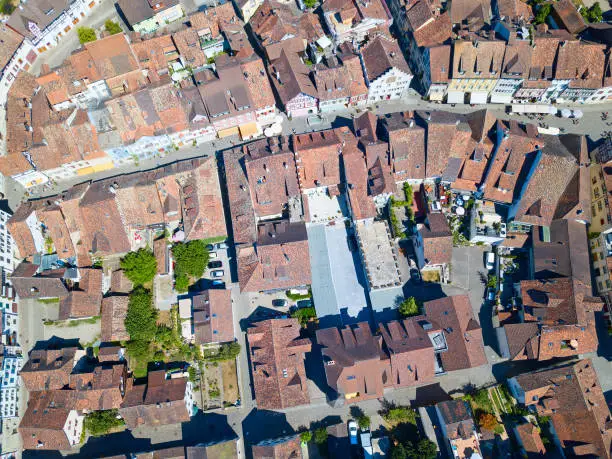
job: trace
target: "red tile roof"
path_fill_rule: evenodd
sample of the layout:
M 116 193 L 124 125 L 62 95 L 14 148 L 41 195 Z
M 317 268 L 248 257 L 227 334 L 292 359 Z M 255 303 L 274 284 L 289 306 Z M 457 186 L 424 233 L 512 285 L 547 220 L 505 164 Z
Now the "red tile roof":
M 535 406 L 539 415 L 549 417 L 564 454 L 570 456 L 580 456 L 589 455 L 594 457 L 611 458 L 610 449 L 612 441 L 612 433 L 609 422 L 611 414 L 591 359 L 585 359 L 577 362 L 548 370 L 522 374 L 516 377 L 516 381 L 525 394 L 525 404 Z
M 248 291 L 253 292 L 304 286 L 311 284 L 310 259 L 304 255 L 308 253 L 308 243 L 304 223 L 292 223 L 284 221 L 262 223 L 257 228 L 258 233 L 256 246 L 248 246 L 238 247 L 238 275 L 241 291 Z
M 469 296 L 465 295 L 456 295 L 426 302 L 424 306 L 426 317 L 445 332 L 445 338 L 448 344 L 448 351 L 440 354 L 443 366 L 446 371 L 450 371 L 481 366 L 487 363 L 487 359 L 485 355 L 481 327 L 474 315 Z
M 304 354 L 311 351 L 311 343 L 309 339 L 300 337 L 301 333 L 301 327 L 297 319 L 271 319 L 256 323 L 247 330 L 247 335 L 254 385 L 255 395 L 259 409 L 280 409 L 309 403 L 308 381 L 306 377 L 304 362 Z
M 295 154 L 296 160 L 299 184 L 301 190 L 309 189 L 321 186 L 327 186 L 338 185 L 340 182 L 340 162 L 341 142 L 334 130 L 322 131 L 293 135 L 292 138 L 292 148 Z
M 100 310 L 102 299 L 102 269 L 78 268 L 80 278 L 76 284 L 72 285 L 66 298 L 61 299 L 59 309 L 59 319 L 91 317 L 100 315 Z
M 30 352 L 29 358 L 22 368 L 20 373 L 23 383 L 29 392 L 48 390 L 61 389 L 68 385 L 69 379 L 69 375 L 73 370 L 76 347 L 71 348 L 55 349 L 37 349 Z
M 120 296 L 116 295 L 112 295 L 103 299 L 102 303 L 101 322 L 101 337 L 102 341 L 110 342 L 119 341 L 129 341 L 129 335 L 126 330 L 124 323 L 127 313 L 129 297 L 125 295 Z
M 320 329 L 316 332 L 317 342 L 322 348 L 323 361 L 328 385 L 342 396 L 347 398 L 348 403 L 383 397 L 383 374 L 387 368 L 388 364 L 384 359 L 385 355 L 382 350 L 382 337 L 374 336 L 367 322 L 362 322 L 354 326 L 347 326 L 341 329 L 334 328 Z
M 192 298 L 194 331 L 196 341 L 201 344 L 230 342 L 235 340 L 234 329 L 234 320 L 232 308 L 231 290 L 207 290 Z

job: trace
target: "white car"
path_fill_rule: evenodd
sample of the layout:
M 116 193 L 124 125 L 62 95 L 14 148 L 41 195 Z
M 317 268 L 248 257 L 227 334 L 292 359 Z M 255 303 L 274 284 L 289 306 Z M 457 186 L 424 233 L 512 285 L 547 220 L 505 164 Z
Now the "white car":
M 222 243 L 218 243 L 214 244 L 214 248 L 217 250 L 224 249 L 228 249 L 228 245 L 224 242 L 220 242 Z
M 500 225 L 500 229 L 499 236 L 503 238 L 506 238 L 507 234 L 507 227 L 505 223 L 501 223 Z
M 494 269 L 495 263 L 495 254 L 492 252 L 488 252 L 486 255 L 486 261 L 485 265 L 486 269 L 490 271 Z
M 358 430 L 357 423 L 353 420 L 352 420 L 348 422 L 348 430 L 349 432 L 350 444 L 355 445 L 358 443 Z
M 222 270 L 213 270 L 215 271 L 211 271 L 211 277 L 216 278 L 220 278 L 224 276 L 224 271 Z
M 214 259 L 218 258 L 218 254 L 215 252 L 209 252 L 209 259 Z

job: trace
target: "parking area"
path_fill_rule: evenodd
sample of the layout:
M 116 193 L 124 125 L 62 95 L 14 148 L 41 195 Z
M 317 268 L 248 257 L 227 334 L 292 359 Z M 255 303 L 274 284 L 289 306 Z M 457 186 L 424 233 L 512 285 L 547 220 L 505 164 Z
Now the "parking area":
M 202 290 L 214 288 L 229 288 L 229 286 L 232 282 L 230 265 L 231 259 L 230 252 L 227 244 L 221 242 L 208 245 L 209 253 L 209 259 L 207 268 L 204 274 L 198 284 L 198 288 Z

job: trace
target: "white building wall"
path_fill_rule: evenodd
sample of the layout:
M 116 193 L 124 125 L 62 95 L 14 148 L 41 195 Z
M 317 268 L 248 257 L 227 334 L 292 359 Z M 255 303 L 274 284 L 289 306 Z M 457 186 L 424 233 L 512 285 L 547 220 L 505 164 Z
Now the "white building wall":
M 380 76 L 375 80 L 370 82 L 368 94 L 368 104 L 372 104 L 379 101 L 399 99 L 404 92 L 408 89 L 412 81 L 413 75 L 407 74 L 396 68 L 392 68 L 387 72 Z
M 84 415 L 80 415 L 76 410 L 72 410 L 69 414 L 63 429 L 67 437 L 70 444 L 75 445 L 80 442 L 81 435 L 83 427 Z

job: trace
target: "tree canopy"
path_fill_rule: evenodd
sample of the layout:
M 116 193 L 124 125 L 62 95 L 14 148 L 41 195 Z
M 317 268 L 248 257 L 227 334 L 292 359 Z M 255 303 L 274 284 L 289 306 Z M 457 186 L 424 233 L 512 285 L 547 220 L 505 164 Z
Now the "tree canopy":
M 316 6 L 317 0 L 304 0 L 304 6 L 307 8 L 313 8 Z
M 156 324 L 157 312 L 152 303 L 152 296 L 150 291 L 142 287 L 138 287 L 130 293 L 127 314 L 125 320 L 126 331 L 129 333 L 131 340 L 145 342 L 149 342 L 154 338 L 157 329 Z
M 414 297 L 408 297 L 400 304 L 399 309 L 400 314 L 404 317 L 414 316 L 419 314 L 419 307 Z
M 120 265 L 128 279 L 133 282 L 136 286 L 145 284 L 152 281 L 157 271 L 157 262 L 152 251 L 147 249 L 142 248 L 135 252 L 129 252 L 126 256 L 121 259 Z
M 180 274 L 185 274 L 199 279 L 204 273 L 209 259 L 209 254 L 204 241 L 202 240 L 195 240 L 185 243 L 178 243 L 173 246 L 172 251 L 173 257 L 175 261 L 175 270 L 177 278 Z
M 83 428 L 93 436 L 101 436 L 107 434 L 113 429 L 120 427 L 124 425 L 124 420 L 118 417 L 118 409 L 110 409 L 112 410 L 94 411 L 89 413 L 85 416 Z
M 108 18 L 105 22 L 105 29 L 108 33 L 112 35 L 117 34 L 122 32 L 120 25 L 116 22 Z
M 3 14 L 10 15 L 14 11 L 15 7 L 15 6 L 11 0 L 0 0 L 0 10 Z
M 81 44 L 84 44 L 88 42 L 92 42 L 97 40 L 97 38 L 96 33 L 94 29 L 89 27 L 79 27 L 77 30 L 78 37 Z
M 361 429 L 367 429 L 370 427 L 371 423 L 370 417 L 368 416 L 364 413 L 363 413 L 358 416 L 357 421 L 358 424 Z
M 595 2 L 592 6 L 588 8 L 584 7 L 580 10 L 580 12 L 585 20 L 590 23 L 601 22 L 603 19 L 603 13 L 600 6 L 599 2 Z
M 315 443 L 319 445 L 322 445 L 326 443 L 328 438 L 328 434 L 326 428 L 324 427 L 320 427 L 315 430 L 313 437 Z

